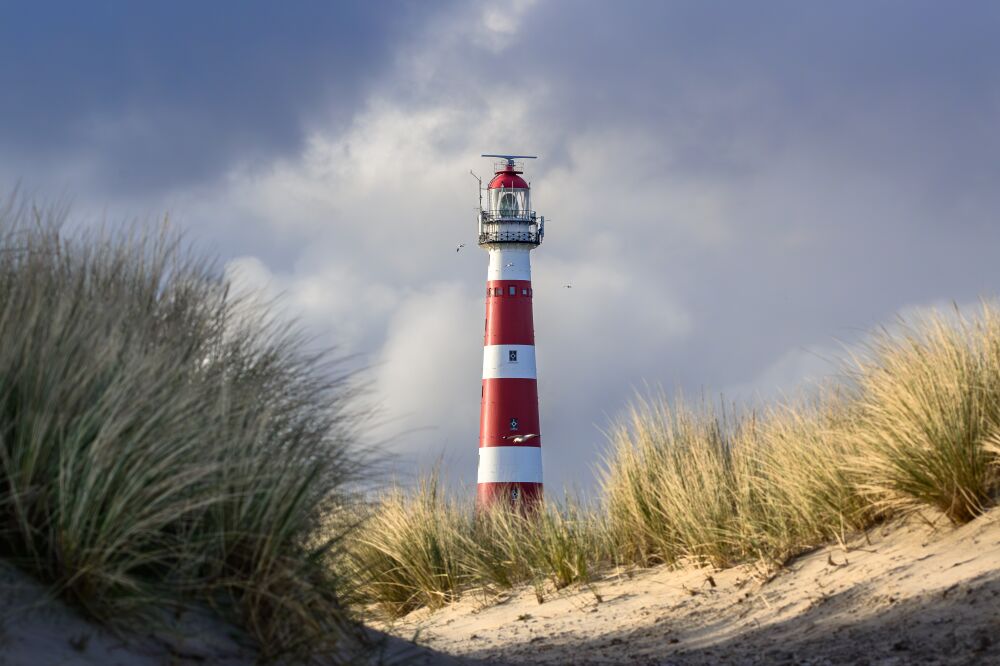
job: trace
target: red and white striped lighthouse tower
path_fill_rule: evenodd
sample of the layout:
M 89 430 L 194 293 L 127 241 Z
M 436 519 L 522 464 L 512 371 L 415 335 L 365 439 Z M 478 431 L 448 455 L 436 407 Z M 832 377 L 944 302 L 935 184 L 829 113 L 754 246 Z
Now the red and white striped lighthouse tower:
M 522 170 L 515 160 L 535 157 L 507 155 L 482 155 L 503 160 L 495 165 L 495 175 L 487 187 L 485 205 L 480 208 L 479 245 L 489 252 L 481 407 L 477 503 L 482 507 L 505 503 L 526 511 L 542 499 L 542 468 L 533 321 L 530 252 L 541 243 L 544 233 L 544 217 L 537 218 L 531 207 L 529 185 L 521 176 Z

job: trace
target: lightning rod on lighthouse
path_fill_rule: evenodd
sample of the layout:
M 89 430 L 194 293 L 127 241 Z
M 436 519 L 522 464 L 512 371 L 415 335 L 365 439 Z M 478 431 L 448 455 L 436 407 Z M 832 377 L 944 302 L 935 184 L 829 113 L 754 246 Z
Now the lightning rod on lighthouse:
M 483 157 L 499 158 L 479 211 L 479 245 L 489 252 L 484 340 L 477 501 L 482 508 L 503 504 L 526 510 L 535 506 L 542 498 L 542 465 L 532 304 L 530 252 L 541 244 L 544 234 L 544 217 L 537 217 L 531 206 L 529 185 L 521 176 L 523 169 L 515 160 L 536 158 L 532 156 L 483 154 Z

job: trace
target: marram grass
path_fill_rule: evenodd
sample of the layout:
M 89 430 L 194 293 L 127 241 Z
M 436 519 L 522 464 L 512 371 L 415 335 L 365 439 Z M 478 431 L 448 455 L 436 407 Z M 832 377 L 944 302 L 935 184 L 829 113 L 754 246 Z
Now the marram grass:
M 843 541 L 847 534 L 870 525 L 875 516 L 867 501 L 856 489 L 858 477 L 846 463 L 859 452 L 855 443 L 848 435 L 853 425 L 852 411 L 837 388 L 823 387 L 818 396 L 772 407 L 758 416 L 754 415 L 743 429 L 738 446 L 743 464 L 737 476 L 739 483 L 737 490 L 738 532 L 734 535 L 742 560 L 750 557 L 780 563 L 808 547 L 835 540 Z
M 857 423 L 852 432 L 859 453 L 853 461 L 861 480 L 859 486 L 873 504 L 890 511 L 911 511 L 931 507 L 938 510 L 954 523 L 964 523 L 978 515 L 994 500 L 1000 479 L 996 465 L 996 452 L 991 443 L 1000 432 L 1000 314 L 994 305 L 984 305 L 978 317 L 930 315 L 911 323 L 902 323 L 894 334 L 885 332 L 875 338 L 854 372 L 857 385 Z
M 807 549 L 844 538 L 890 516 L 918 513 L 931 520 L 941 516 L 957 524 L 971 520 L 996 501 L 1000 484 L 1000 310 L 987 303 L 976 318 L 937 313 L 875 336 L 840 377 L 801 397 L 755 409 L 722 411 L 709 404 L 694 404 L 656 392 L 638 397 L 610 430 L 608 451 L 599 471 L 602 501 L 589 507 L 549 502 L 532 518 L 504 512 L 474 517 L 471 504 L 444 497 L 435 481 L 410 495 L 398 490 L 374 505 L 364 541 L 354 546 L 354 572 L 366 597 L 394 615 L 421 605 L 440 606 L 464 592 L 501 590 L 525 583 L 558 587 L 591 581 L 624 565 L 692 564 L 722 567 L 753 560 L 775 567 Z
M 350 559 L 357 595 L 382 615 L 397 616 L 423 605 L 435 609 L 459 597 L 464 592 L 475 592 L 489 599 L 520 584 L 534 585 L 541 600 L 548 590 L 591 581 L 593 562 L 604 561 L 606 545 L 593 515 L 570 502 L 561 508 L 548 503 L 537 513 L 526 515 L 501 508 L 477 512 L 471 503 L 458 501 L 443 494 L 439 474 L 435 471 L 412 490 L 392 489 L 375 502 L 361 528 L 351 537 Z
M 349 562 L 353 565 L 359 593 L 363 600 L 379 604 L 391 615 L 397 615 L 421 606 L 437 608 L 456 598 L 467 581 L 465 562 L 470 551 L 475 548 L 470 520 L 455 503 L 442 495 L 437 473 L 422 480 L 418 488 L 410 492 L 395 489 L 382 496 L 351 542 Z
M 735 555 L 728 537 L 734 530 L 736 518 L 734 428 L 719 419 L 709 407 L 693 409 L 681 402 L 671 405 L 663 395 L 648 398 L 637 397 L 625 418 L 614 427 L 602 477 L 603 493 L 617 549 L 627 558 L 646 564 L 662 562 L 675 563 L 686 557 L 703 558 L 717 565 L 727 564 Z
M 68 236 L 61 232 L 62 212 L 31 208 L 14 196 L 0 203 L 0 555 L 54 586 L 63 596 L 95 617 L 112 622 L 191 603 L 209 605 L 244 626 L 259 643 L 264 656 L 313 653 L 330 647 L 350 626 L 337 592 L 340 581 L 327 564 L 347 528 L 337 528 L 319 540 L 317 528 L 348 501 L 347 485 L 359 468 L 351 447 L 354 419 L 349 412 L 350 382 L 322 356 L 304 355 L 299 336 L 230 297 L 227 285 L 210 263 L 193 256 L 170 234 L 127 231 Z

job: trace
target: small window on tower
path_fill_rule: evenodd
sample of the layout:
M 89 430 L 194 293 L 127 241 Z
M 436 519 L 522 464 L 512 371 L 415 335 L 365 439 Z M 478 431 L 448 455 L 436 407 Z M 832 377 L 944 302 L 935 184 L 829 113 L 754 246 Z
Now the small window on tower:
M 528 289 L 524 288 L 522 290 L 522 296 L 527 296 L 528 294 Z
M 511 296 L 515 296 L 516 294 L 516 287 L 512 285 L 510 286 L 509 287 L 509 295 Z
M 499 296 L 501 295 L 501 291 L 499 287 L 495 288 L 494 289 L 494 296 Z
M 518 362 L 517 361 L 517 350 L 509 350 L 509 362 L 514 363 Z

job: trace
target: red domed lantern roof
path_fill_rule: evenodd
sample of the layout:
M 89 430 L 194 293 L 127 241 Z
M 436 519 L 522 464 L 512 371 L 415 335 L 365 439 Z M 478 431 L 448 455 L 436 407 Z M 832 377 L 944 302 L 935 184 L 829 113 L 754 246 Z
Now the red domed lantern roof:
M 524 172 L 518 171 L 512 166 L 508 165 L 503 169 L 495 172 L 496 176 L 489 182 L 488 189 L 511 189 L 515 188 L 520 189 L 528 189 L 529 185 L 519 174 Z

